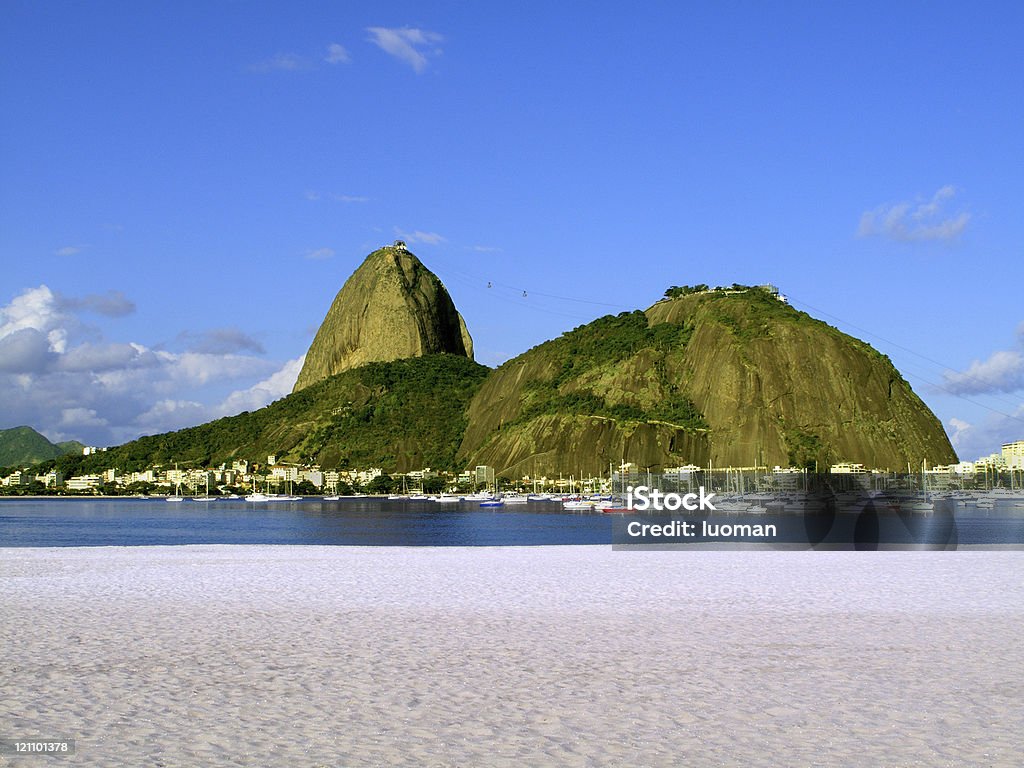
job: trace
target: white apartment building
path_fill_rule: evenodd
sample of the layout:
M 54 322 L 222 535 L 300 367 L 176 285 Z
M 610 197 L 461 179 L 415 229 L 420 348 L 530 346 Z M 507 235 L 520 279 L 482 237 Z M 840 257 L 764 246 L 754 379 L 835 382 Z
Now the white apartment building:
M 862 463 L 841 462 L 831 466 L 829 471 L 833 474 L 866 474 L 869 472 Z
M 325 476 L 323 472 L 319 470 L 304 470 L 299 473 L 299 479 L 310 482 L 314 486 L 317 488 L 321 488 L 324 486 Z
M 55 470 L 51 470 L 50 472 L 44 475 L 37 475 L 35 479 L 46 487 L 49 488 L 55 488 L 63 484 L 63 474 Z
M 289 481 L 296 482 L 299 478 L 299 470 L 297 467 L 289 466 L 276 466 L 271 468 L 271 477 L 276 481 L 281 481 L 285 482 Z
M 30 484 L 32 480 L 28 474 L 21 470 L 17 470 L 4 478 L 2 482 L 5 487 L 26 486 Z
M 1016 441 L 1002 445 L 1001 455 L 1004 460 L 1006 467 L 1012 469 L 1024 469 L 1024 441 Z
M 383 470 L 379 468 L 371 468 L 366 470 L 362 470 L 354 473 L 354 477 L 360 485 L 365 485 L 369 483 L 374 479 L 384 473 Z
M 78 491 L 93 490 L 99 487 L 102 481 L 101 475 L 86 475 L 73 477 L 66 481 L 65 486 L 68 490 Z

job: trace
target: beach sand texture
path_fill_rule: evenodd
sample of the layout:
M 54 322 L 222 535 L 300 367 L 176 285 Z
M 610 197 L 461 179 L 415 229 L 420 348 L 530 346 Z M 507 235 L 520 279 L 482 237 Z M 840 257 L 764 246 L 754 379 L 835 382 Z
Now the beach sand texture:
M 1024 554 L 1017 552 L 614 552 L 608 547 L 412 548 L 184 546 L 124 548 L 0 549 L 0 737 L 74 737 L 78 752 L 70 757 L 0 757 L 0 765 L 177 766 L 605 766 L 1020 766 L 1024 760 Z

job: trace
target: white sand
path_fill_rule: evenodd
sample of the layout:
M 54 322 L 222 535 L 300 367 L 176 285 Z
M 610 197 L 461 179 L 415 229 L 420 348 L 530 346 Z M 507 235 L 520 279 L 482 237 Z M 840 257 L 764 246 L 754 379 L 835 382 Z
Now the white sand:
M 1024 554 L 1017 552 L 614 552 L 605 547 L 483 548 L 372 548 L 189 546 L 144 548 L 0 549 L 0 737 L 75 737 L 78 754 L 67 758 L 1 758 L 0 765 L 222 765 L 597 766 L 601 765 L 1020 766 L 1024 756 Z

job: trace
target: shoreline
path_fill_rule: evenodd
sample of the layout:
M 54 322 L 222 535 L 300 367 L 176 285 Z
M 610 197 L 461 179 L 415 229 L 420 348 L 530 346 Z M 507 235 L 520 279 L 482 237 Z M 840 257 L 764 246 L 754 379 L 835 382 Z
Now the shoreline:
M 0 548 L 0 643 L 10 650 L 0 671 L 2 736 L 76 738 L 76 751 L 67 764 L 360 765 L 845 765 L 1011 764 L 1019 758 L 1018 735 L 1024 724 L 1014 675 L 1024 664 L 1018 629 L 1024 621 L 1024 555 L 1002 551 L 966 552 L 930 557 L 906 553 L 835 552 L 824 558 L 798 552 L 616 552 L 604 547 L 403 547 L 184 545 L 173 547 Z M 0 765 L 35 765 L 31 758 L 0 757 Z

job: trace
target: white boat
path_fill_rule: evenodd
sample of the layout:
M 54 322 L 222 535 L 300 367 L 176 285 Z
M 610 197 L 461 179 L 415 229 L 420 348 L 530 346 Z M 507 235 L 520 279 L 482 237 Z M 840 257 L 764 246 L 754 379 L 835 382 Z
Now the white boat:
M 573 500 L 562 502 L 563 509 L 573 511 L 585 511 L 594 510 L 595 502 L 588 500 Z
M 206 473 L 206 488 L 205 495 L 201 497 L 193 497 L 193 501 L 200 502 L 206 502 L 215 501 L 217 497 L 210 496 L 209 485 L 209 475 L 210 474 Z
M 501 500 L 507 505 L 512 505 L 525 504 L 529 501 L 527 497 L 519 493 L 507 493 L 502 495 Z
M 246 502 L 263 502 L 270 501 L 271 497 L 265 494 L 259 492 L 255 492 L 244 497 Z
M 341 499 L 341 496 L 337 495 L 332 495 L 330 496 L 326 496 L 322 497 L 323 502 L 324 501 L 337 501 Z
M 449 494 L 442 494 L 431 498 L 434 503 L 449 504 L 458 503 L 463 501 L 463 497 Z

